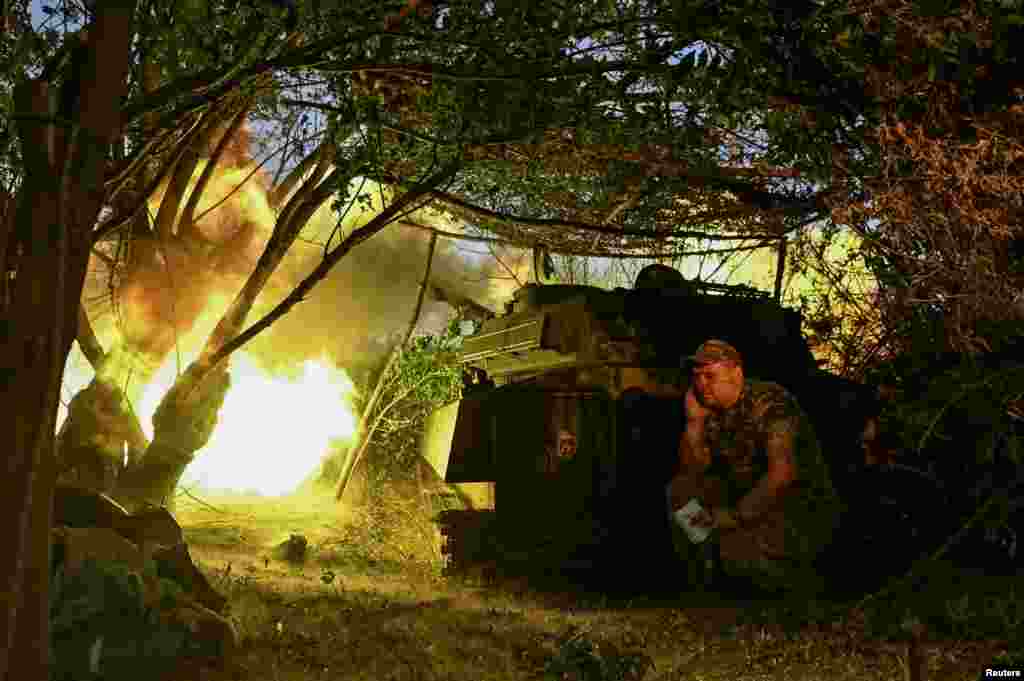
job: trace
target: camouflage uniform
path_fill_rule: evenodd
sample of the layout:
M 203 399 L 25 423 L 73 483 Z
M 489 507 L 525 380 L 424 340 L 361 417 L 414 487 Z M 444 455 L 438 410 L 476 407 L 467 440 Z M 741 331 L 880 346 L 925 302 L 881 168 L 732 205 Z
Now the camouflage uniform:
M 706 507 L 736 508 L 739 502 L 767 473 L 769 460 L 764 447 L 770 439 L 784 437 L 791 447 L 797 476 L 777 505 L 737 528 L 723 532 L 718 537 L 722 566 L 726 574 L 748 577 L 764 588 L 775 590 L 798 586 L 821 586 L 811 562 L 830 539 L 838 518 L 839 504 L 812 425 L 793 397 L 779 384 L 746 379 L 742 394 L 734 406 L 722 412 L 714 412 L 705 419 L 705 441 L 711 453 L 711 465 L 703 471 L 685 471 L 673 481 L 669 491 L 676 504 L 694 496 L 701 499 Z M 692 564 L 699 552 L 683 535 L 677 539 L 677 545 Z

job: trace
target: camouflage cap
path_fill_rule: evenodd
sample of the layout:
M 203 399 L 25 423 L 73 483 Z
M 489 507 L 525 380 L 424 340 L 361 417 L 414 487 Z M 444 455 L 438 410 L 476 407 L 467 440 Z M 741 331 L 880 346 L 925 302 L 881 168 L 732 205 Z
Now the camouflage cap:
M 689 361 L 700 365 L 723 361 L 733 361 L 742 364 L 742 358 L 739 352 L 730 344 L 722 340 L 716 339 L 710 339 L 703 343 L 697 350 L 694 355 L 687 357 Z

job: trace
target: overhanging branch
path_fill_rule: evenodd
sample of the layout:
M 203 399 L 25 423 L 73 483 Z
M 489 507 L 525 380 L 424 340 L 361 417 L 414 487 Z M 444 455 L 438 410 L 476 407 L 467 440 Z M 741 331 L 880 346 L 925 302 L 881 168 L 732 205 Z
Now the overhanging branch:
M 670 257 L 702 256 L 734 253 L 765 248 L 777 248 L 778 239 L 761 240 L 756 243 L 728 248 L 684 251 L 640 253 L 608 253 L 554 246 L 547 248 L 551 253 L 584 257 L 597 257 L 613 259 L 640 259 Z M 441 237 L 455 240 L 504 245 L 526 249 L 532 248 L 532 244 L 498 237 L 488 237 L 455 233 L 407 220 L 398 220 L 398 224 L 433 233 Z
M 636 237 L 652 239 L 675 238 L 698 238 L 714 241 L 747 240 L 751 239 L 770 240 L 778 240 L 778 236 L 774 234 L 723 235 L 697 231 L 681 230 L 658 232 L 591 224 L 572 220 L 537 218 L 504 214 L 470 203 L 450 193 L 439 191 L 432 191 L 429 195 L 440 203 L 456 207 L 462 212 L 467 212 L 484 221 L 494 220 L 506 223 L 539 227 L 562 228 L 620 237 Z
M 217 350 L 207 360 L 210 370 L 227 358 L 232 353 L 272 324 L 305 298 L 312 288 L 328 274 L 335 264 L 356 246 L 380 231 L 412 206 L 416 201 L 428 195 L 433 188 L 440 185 L 452 178 L 461 166 L 461 158 L 450 163 L 440 171 L 419 184 L 415 185 L 399 197 L 365 225 L 356 229 L 322 260 L 312 273 L 302 280 L 288 296 L 263 317 Z

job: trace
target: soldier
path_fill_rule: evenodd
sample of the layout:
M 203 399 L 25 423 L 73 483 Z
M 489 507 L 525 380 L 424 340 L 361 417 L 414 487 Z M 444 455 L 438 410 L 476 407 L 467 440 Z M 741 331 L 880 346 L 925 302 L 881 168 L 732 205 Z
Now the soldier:
M 830 540 L 837 523 L 839 504 L 812 425 L 793 397 L 779 384 L 746 379 L 740 354 L 732 345 L 720 340 L 708 340 L 689 359 L 694 363 L 692 383 L 686 393 L 686 428 L 680 443 L 680 473 L 669 483 L 668 494 L 672 513 L 696 497 L 705 508 L 692 519 L 697 527 L 713 528 L 722 569 L 727 576 L 746 578 L 763 589 L 773 591 L 822 586 L 812 562 Z M 675 532 L 677 548 L 692 566 L 696 561 L 698 548 Z

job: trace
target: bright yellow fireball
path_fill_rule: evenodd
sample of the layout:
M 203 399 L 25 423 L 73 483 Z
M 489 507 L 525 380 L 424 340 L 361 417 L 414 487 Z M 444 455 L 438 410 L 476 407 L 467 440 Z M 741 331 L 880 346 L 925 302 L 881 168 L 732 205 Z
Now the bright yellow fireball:
M 355 439 L 357 421 L 351 401 L 355 394 L 354 385 L 344 370 L 335 368 L 330 359 L 310 360 L 271 370 L 264 368 L 247 352 L 240 350 L 231 356 L 229 368 L 232 382 L 219 415 L 218 424 L 208 445 L 200 451 L 185 473 L 185 482 L 197 482 L 212 489 L 253 490 L 268 496 L 287 494 L 292 491 L 312 473 L 332 448 Z M 172 353 L 160 368 L 135 402 L 135 409 L 147 438 L 153 437 L 152 417 L 158 404 L 176 379 L 179 358 Z M 66 368 L 63 393 L 65 401 L 87 385 L 94 375 L 91 368 L 76 346 Z M 57 431 L 66 416 L 66 408 L 61 404 Z M 194 357 L 181 357 L 183 368 Z
M 291 492 L 315 469 L 335 441 L 353 439 L 357 425 L 350 401 L 354 387 L 345 371 L 333 368 L 328 360 L 307 361 L 288 370 L 271 372 L 262 367 L 245 351 L 237 351 L 230 359 L 231 384 L 210 441 L 186 470 L 184 481 L 215 489 L 254 490 L 265 495 L 282 495 Z M 177 362 L 170 356 L 144 391 L 137 408 L 146 436 L 152 438 L 152 415 L 175 379 Z

